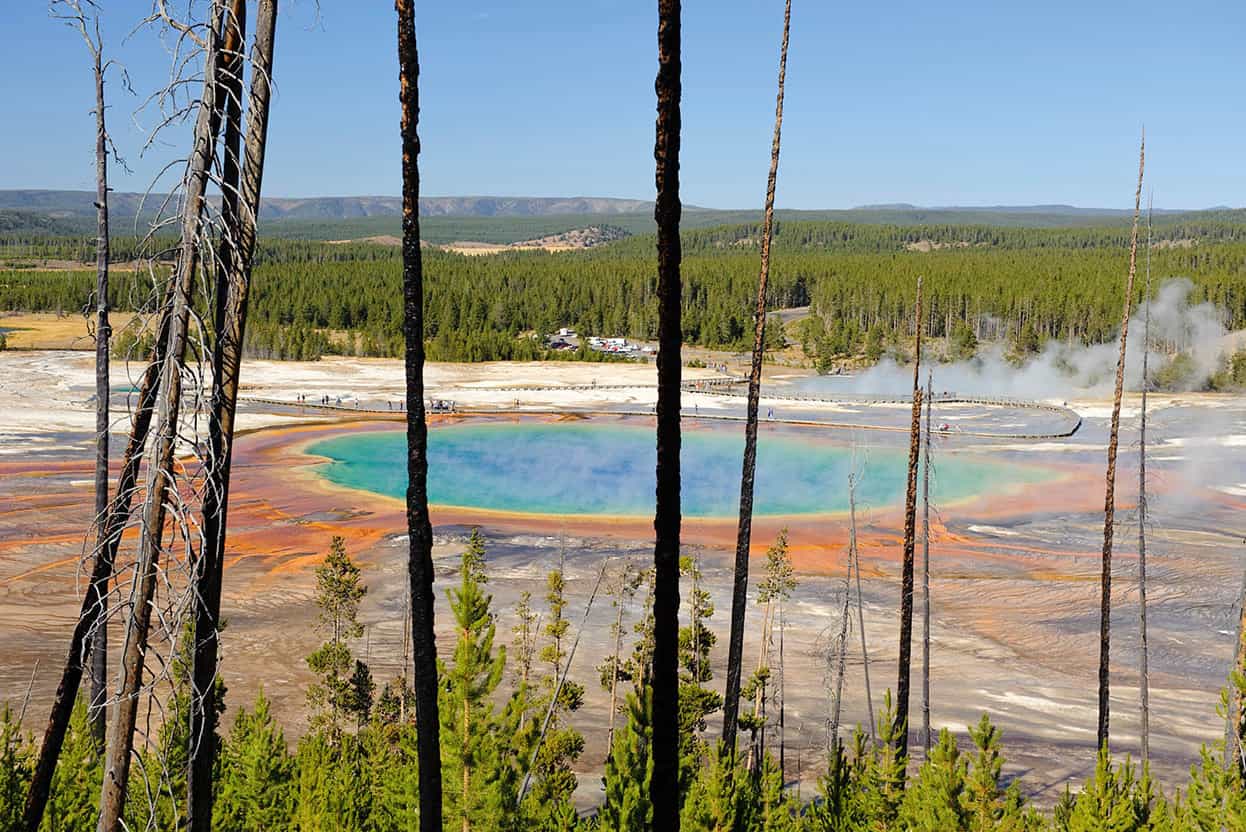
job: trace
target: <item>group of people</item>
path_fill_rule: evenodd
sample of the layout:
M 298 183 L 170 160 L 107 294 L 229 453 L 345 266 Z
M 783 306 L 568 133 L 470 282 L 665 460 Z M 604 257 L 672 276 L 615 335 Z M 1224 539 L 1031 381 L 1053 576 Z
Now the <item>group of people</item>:
M 341 406 L 343 397 L 339 396 L 335 398 L 328 395 L 323 395 L 319 397 L 318 404 L 324 406 L 334 405 Z M 297 399 L 299 403 L 304 404 L 309 403 L 312 397 L 307 394 L 298 394 Z M 359 403 L 356 400 L 356 408 Z
M 428 404 L 428 410 L 434 412 L 456 412 L 456 403 L 452 400 L 429 399 Z M 315 399 L 315 404 L 327 407 L 343 407 L 343 396 L 322 395 Z M 406 400 L 386 400 L 387 410 L 401 412 L 406 412 Z M 297 395 L 298 404 L 313 404 L 313 396 L 301 393 Z M 360 409 L 360 400 L 357 396 L 353 398 L 353 409 Z M 349 398 L 346 406 L 351 406 Z

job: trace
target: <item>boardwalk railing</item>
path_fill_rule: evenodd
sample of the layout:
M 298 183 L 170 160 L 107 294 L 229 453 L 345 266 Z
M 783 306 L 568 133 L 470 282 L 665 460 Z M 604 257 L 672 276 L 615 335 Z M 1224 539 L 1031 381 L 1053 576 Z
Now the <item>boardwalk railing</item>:
M 1045 402 L 1003 397 L 964 396 L 945 394 L 934 398 L 935 405 L 967 405 L 1007 409 L 1044 411 L 1066 418 L 1068 424 L 1059 430 L 1043 432 L 998 432 L 951 429 L 938 431 L 940 436 L 1034 441 L 1064 439 L 1075 435 L 1082 426 L 1082 416 L 1066 406 Z M 534 406 L 509 407 L 467 406 L 455 403 L 452 409 L 430 409 L 429 413 L 460 416 L 506 415 L 652 416 L 652 409 Z M 395 408 L 363 407 L 357 400 L 354 405 L 285 400 L 261 397 L 239 397 L 243 403 L 336 414 L 401 417 L 405 411 Z M 862 395 L 844 395 L 828 398 L 804 395 L 774 395 L 766 393 L 762 399 L 820 405 L 890 406 L 911 404 L 911 398 Z M 910 427 L 786 417 L 761 420 L 770 423 L 845 429 L 908 433 Z M 578 385 L 574 386 L 549 386 L 465 388 L 461 390 L 541 393 L 545 392 L 644 389 L 650 385 Z M 701 413 L 695 407 L 691 413 L 685 407 L 683 415 L 693 418 L 735 422 L 744 421 L 744 417 L 731 414 Z M 685 385 L 685 390 L 713 396 L 743 398 L 743 393 L 719 389 L 710 390 Z M 726 386 L 728 382 L 711 379 L 718 386 Z

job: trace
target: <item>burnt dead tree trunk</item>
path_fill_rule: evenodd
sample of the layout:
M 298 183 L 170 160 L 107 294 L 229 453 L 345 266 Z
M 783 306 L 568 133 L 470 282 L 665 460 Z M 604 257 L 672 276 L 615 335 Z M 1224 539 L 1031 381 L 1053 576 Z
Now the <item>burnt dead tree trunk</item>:
M 924 753 L 928 759 L 932 744 L 930 709 L 930 632 L 931 622 L 929 568 L 930 542 L 930 506 L 929 497 L 931 470 L 931 432 L 933 389 L 932 372 L 928 371 L 928 380 L 925 398 L 925 414 L 922 498 L 923 510 L 923 552 L 921 569 L 923 610 L 922 649 L 922 739 Z
M 1138 525 L 1139 546 L 1138 551 L 1139 562 L 1138 567 L 1140 631 L 1139 675 L 1140 679 L 1140 750 L 1143 767 L 1147 766 L 1149 758 L 1149 671 L 1147 615 L 1146 554 L 1147 493 L 1146 472 L 1146 440 L 1149 375 L 1148 361 L 1149 357 L 1152 226 L 1152 205 L 1149 199 L 1147 222 L 1147 244 L 1145 278 L 1145 308 L 1142 350 L 1141 410 L 1140 415 Z
M 875 741 L 877 726 L 872 705 L 872 695 L 869 666 L 869 655 L 864 622 L 860 557 L 857 534 L 855 503 L 856 473 L 849 475 L 848 486 L 850 517 L 850 552 L 852 567 L 855 571 L 855 585 L 858 628 L 860 635 L 865 693 L 871 743 Z
M 423 371 L 424 365 L 424 298 L 419 216 L 419 97 L 418 93 L 419 65 L 413 0 L 396 0 L 401 120 L 403 201 L 402 238 L 408 488 L 406 494 L 406 515 L 408 530 L 408 577 L 411 606 L 411 624 L 421 832 L 439 832 L 442 827 L 442 792 L 438 695 L 438 679 L 434 619 L 434 567 L 432 559 L 432 527 L 429 513 L 427 486 L 428 464 Z
M 266 147 L 278 0 L 259 0 L 252 58 L 252 83 L 248 101 L 245 160 L 240 157 L 245 0 L 233 0 L 223 51 L 227 66 L 223 88 L 226 127 L 224 144 L 223 183 L 224 231 L 217 266 L 224 278 L 217 281 L 216 341 L 213 352 L 212 414 L 209 423 L 209 472 L 204 501 L 204 533 L 199 562 L 192 694 L 188 791 L 190 798 L 188 819 L 191 832 L 210 832 L 213 802 L 212 777 L 218 748 L 214 722 L 218 704 L 215 681 L 219 651 L 219 625 L 228 502 L 237 397 Z
M 1132 299 L 1136 266 L 1140 204 L 1145 162 L 1145 131 L 1140 146 L 1138 176 L 1131 236 L 1128 272 L 1125 284 L 1121 332 L 1108 444 L 1104 512 L 1104 540 L 1102 554 L 1100 628 L 1100 644 L 1098 674 L 1098 707 L 1097 742 L 1100 750 L 1109 743 L 1110 697 L 1110 658 L 1112 554 L 1115 514 L 1115 486 L 1121 403 L 1123 390 L 1128 328 L 1132 307 Z
M 107 594 L 122 533 L 129 521 L 142 455 L 153 414 L 169 319 L 166 306 L 151 357 L 140 387 L 134 420 L 116 485 L 116 492 L 103 522 L 106 530 L 103 544 L 96 554 L 92 572 L 73 634 L 61 680 L 57 689 L 24 810 L 23 827 L 29 832 L 37 832 L 42 820 L 51 785 L 83 672 L 84 648 L 92 632 L 105 621 Z
M 681 0 L 658 0 L 658 70 L 655 85 L 657 112 L 655 135 L 655 207 L 659 321 L 657 365 L 655 529 L 652 680 L 653 686 L 653 770 L 649 786 L 655 832 L 676 832 L 679 828 L 678 643 L 680 511 L 681 386 L 681 250 L 680 231 L 679 158 L 681 131 Z
M 774 205 L 781 138 L 786 66 L 789 39 L 791 2 L 786 0 L 778 77 L 775 118 L 764 211 L 758 291 L 754 313 L 754 338 L 747 394 L 745 440 L 741 479 L 738 526 L 735 557 L 727 671 L 724 705 L 723 749 L 730 754 L 735 753 L 741 683 L 746 609 L 748 604 L 748 577 L 754 490 L 760 390 L 765 343 L 766 303 L 774 220 Z
M 223 4 L 218 0 L 212 4 L 206 37 L 204 87 L 195 126 L 192 152 L 187 165 L 180 248 L 171 281 L 173 290 L 156 406 L 154 439 L 149 455 L 134 588 L 129 601 L 130 608 L 122 649 L 122 668 L 105 752 L 98 832 L 115 832 L 121 828 L 133 745 L 133 734 L 141 690 L 152 608 L 167 512 L 166 498 L 175 486 L 173 473 L 189 317 L 202 234 L 202 216 L 208 174 L 213 159 L 220 116 L 216 103 L 219 83 L 219 27 L 224 17 Z
M 95 518 L 97 532 L 91 577 L 71 640 L 66 664 L 57 690 L 24 809 L 23 827 L 34 832 L 42 821 L 52 779 L 83 675 L 85 655 L 91 655 L 90 715 L 93 735 L 102 747 L 105 716 L 107 657 L 106 631 L 101 623 L 106 620 L 107 588 L 112 575 L 113 558 L 109 552 L 111 520 L 108 497 L 109 463 L 109 351 L 111 330 L 108 304 L 110 249 L 107 176 L 110 141 L 106 126 L 105 77 L 113 62 L 103 60 L 103 45 L 98 15 L 93 16 L 90 27 L 79 2 L 52 3 L 52 14 L 77 30 L 91 54 L 95 94 L 97 239 L 96 244 L 96 415 Z
M 922 312 L 922 277 L 917 279 L 916 302 L 914 318 L 915 327 L 914 375 L 905 509 L 900 616 L 899 652 L 896 709 L 894 720 L 897 757 L 905 757 L 908 752 L 909 701 L 910 697 L 916 510 L 918 460 L 919 456 L 921 408 L 923 396 L 919 380 L 920 374 L 923 317 Z
M 98 15 L 94 18 L 95 34 L 92 39 L 79 9 L 80 30 L 92 54 L 95 95 L 96 146 L 95 150 L 97 191 L 95 205 L 97 210 L 95 351 L 96 355 L 96 461 L 94 479 L 95 500 L 94 507 L 97 526 L 96 550 L 98 559 L 106 542 L 106 516 L 109 496 L 109 457 L 110 349 L 109 291 L 110 239 L 108 197 L 108 137 L 105 115 L 105 75 L 108 65 L 103 59 Z M 89 714 L 93 733 L 99 746 L 103 745 L 106 720 L 105 702 L 107 697 L 107 629 L 99 626 L 91 636 L 91 685 Z M 105 595 L 99 599 L 101 605 L 108 603 Z
M 245 46 L 246 0 L 232 0 L 223 24 L 221 56 L 221 88 L 217 104 L 223 123 L 221 163 L 221 230 L 216 251 L 213 329 L 211 409 L 208 426 L 208 454 L 203 512 L 202 541 L 193 576 L 194 585 L 192 681 L 188 731 L 188 797 L 187 826 L 192 829 L 206 829 L 211 817 L 211 779 L 202 775 L 205 755 L 215 755 L 215 669 L 217 652 L 216 633 L 220 592 L 219 565 L 223 556 L 225 510 L 227 506 L 229 453 L 223 421 L 229 417 L 232 437 L 232 418 L 224 415 L 224 384 L 229 374 L 224 370 L 227 333 L 226 310 L 239 239 L 243 51 Z
M 838 759 L 839 745 L 839 728 L 842 708 L 843 684 L 846 668 L 847 641 L 850 616 L 851 584 L 853 576 L 854 562 L 855 535 L 852 535 L 849 543 L 847 573 L 844 586 L 845 593 L 841 610 L 839 634 L 835 644 L 836 652 L 834 659 L 831 706 L 828 749 L 832 763 Z

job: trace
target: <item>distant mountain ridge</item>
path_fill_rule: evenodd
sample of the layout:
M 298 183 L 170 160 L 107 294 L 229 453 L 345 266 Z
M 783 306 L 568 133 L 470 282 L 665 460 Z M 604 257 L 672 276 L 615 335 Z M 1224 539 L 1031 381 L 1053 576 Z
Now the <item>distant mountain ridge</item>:
M 608 224 L 634 235 L 654 233 L 653 203 L 645 200 L 589 197 L 434 196 L 421 199 L 421 238 L 434 245 L 467 241 L 506 245 Z M 808 210 L 777 208 L 776 219 L 781 223 L 828 223 L 906 226 L 939 225 L 1029 228 L 1128 227 L 1133 212 L 1127 208 L 1082 208 L 1066 205 L 920 207 L 901 202 L 844 209 Z M 401 199 L 389 195 L 297 198 L 273 197 L 263 199 L 261 233 L 265 237 L 335 241 L 401 234 Z M 0 190 L 0 235 L 91 235 L 95 230 L 94 192 L 54 190 Z M 115 192 L 110 203 L 115 234 L 141 234 L 151 224 L 163 196 Z M 681 227 L 686 230 L 761 224 L 761 209 L 710 209 L 684 204 Z M 1217 222 L 1246 225 L 1246 209 L 1217 208 L 1200 210 L 1156 210 L 1156 219 L 1166 222 Z
M 856 206 L 851 211 L 878 212 L 932 212 L 952 214 L 959 213 L 976 213 L 1063 215 L 1073 217 L 1111 217 L 1121 215 L 1132 215 L 1132 208 L 1087 208 L 1067 204 L 995 205 L 966 206 L 958 205 L 934 206 L 923 206 L 906 203 L 882 203 Z M 1171 214 L 1192 213 L 1185 209 L 1155 209 L 1155 214 Z M 1225 206 L 1216 206 L 1212 208 L 1195 210 L 1230 210 Z
M 421 197 L 420 216 L 435 217 L 526 217 L 578 215 L 627 215 L 653 212 L 653 201 L 606 197 L 529 197 L 471 195 Z M 862 214 L 923 216 L 928 215 L 1034 215 L 1091 218 L 1106 218 L 1131 214 L 1128 208 L 1089 208 L 1063 204 L 962 206 L 922 206 L 909 203 L 861 204 L 850 209 L 784 210 L 794 215 L 840 216 L 848 220 Z M 401 197 L 366 195 L 360 196 L 267 197 L 262 200 L 261 218 L 320 220 L 401 216 Z M 0 191 L 0 210 L 30 211 L 54 218 L 94 216 L 94 191 L 20 189 Z M 113 192 L 109 201 L 114 213 L 133 217 L 142 203 L 145 212 L 155 211 L 164 195 L 149 194 L 144 204 L 142 193 Z M 733 214 L 751 213 L 753 209 L 711 209 L 685 204 L 685 212 Z M 1155 214 L 1191 213 L 1184 209 L 1156 209 Z M 1218 206 L 1201 210 L 1226 210 L 1226 206 Z
M 474 217 L 588 214 L 614 215 L 651 212 L 653 205 L 652 201 L 598 197 L 529 197 L 452 196 L 420 198 L 420 216 L 465 216 Z M 402 208 L 401 196 L 347 196 L 298 198 L 270 197 L 261 201 L 261 219 L 293 219 L 320 220 L 399 216 Z M 0 210 L 28 211 L 57 219 L 94 215 L 94 192 L 57 190 L 0 190 Z M 115 192 L 110 195 L 110 210 L 118 216 L 133 218 L 142 205 L 145 214 L 156 211 L 164 199 L 163 195 L 153 194 L 146 197 L 137 193 Z

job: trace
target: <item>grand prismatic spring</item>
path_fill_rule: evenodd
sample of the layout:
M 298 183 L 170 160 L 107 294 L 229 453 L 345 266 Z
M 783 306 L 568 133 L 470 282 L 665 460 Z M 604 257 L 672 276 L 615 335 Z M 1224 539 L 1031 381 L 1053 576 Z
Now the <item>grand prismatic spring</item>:
M 651 430 L 640 424 L 590 423 L 471 423 L 439 427 L 430 431 L 430 501 L 435 504 L 523 514 L 639 516 L 652 512 L 655 450 Z M 880 508 L 903 503 L 907 452 L 897 447 L 855 451 L 827 431 L 764 432 L 759 445 L 756 514 L 768 516 L 810 515 L 848 510 L 847 477 L 854 468 L 859 472 L 858 502 Z M 703 518 L 730 517 L 736 512 L 743 440 L 738 430 L 705 427 L 684 433 L 682 503 L 685 516 Z M 338 485 L 400 498 L 405 493 L 405 434 L 399 430 L 337 436 L 311 445 L 307 452 L 330 460 L 318 469 L 321 475 Z M 990 461 L 981 457 L 954 454 L 945 456 L 934 469 L 932 495 L 944 503 L 1043 481 L 1054 474 L 1038 466 Z

